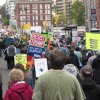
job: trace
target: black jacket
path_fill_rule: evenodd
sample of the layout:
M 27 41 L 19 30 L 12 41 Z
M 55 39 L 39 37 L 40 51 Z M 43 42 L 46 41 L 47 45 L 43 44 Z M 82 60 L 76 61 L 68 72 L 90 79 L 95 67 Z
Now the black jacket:
M 95 81 L 89 78 L 86 78 L 80 82 L 82 87 L 87 99 L 85 100 L 100 100 L 100 86 L 95 83 Z
M 93 79 L 94 79 L 96 83 L 100 85 L 100 55 L 99 55 L 93 60 L 92 65 L 93 70 L 94 68 L 93 75 Z

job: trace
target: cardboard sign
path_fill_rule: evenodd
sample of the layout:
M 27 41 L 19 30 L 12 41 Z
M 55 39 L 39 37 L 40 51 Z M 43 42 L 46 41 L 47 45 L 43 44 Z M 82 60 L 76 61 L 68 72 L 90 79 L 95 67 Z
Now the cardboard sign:
M 47 59 L 45 58 L 41 58 L 43 59 L 34 59 L 35 65 L 36 77 L 38 77 L 45 72 L 49 71 L 48 70 L 47 63 Z
M 100 50 L 100 34 L 94 33 L 86 33 L 86 49 L 96 50 Z
M 44 48 L 37 47 L 35 46 L 31 46 L 31 44 L 28 48 L 28 55 L 34 56 L 34 54 L 36 54 L 40 55 L 44 52 Z
M 32 39 L 31 39 L 29 44 L 34 46 L 44 48 L 45 40 L 45 36 L 43 36 L 40 34 L 33 34 L 32 37 Z
M 18 54 L 14 56 L 15 66 L 18 62 L 19 63 L 23 64 L 25 69 L 26 69 L 27 59 L 27 55 L 25 54 Z

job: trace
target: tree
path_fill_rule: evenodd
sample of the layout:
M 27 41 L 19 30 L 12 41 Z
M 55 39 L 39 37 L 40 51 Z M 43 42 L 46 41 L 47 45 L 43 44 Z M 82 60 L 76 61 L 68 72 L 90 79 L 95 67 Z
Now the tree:
M 84 3 L 83 3 L 78 0 L 74 2 L 71 7 L 71 17 L 78 26 L 86 25 L 85 24 L 85 8 Z
M 6 18 L 3 19 L 3 24 L 5 25 L 9 25 L 9 20 Z

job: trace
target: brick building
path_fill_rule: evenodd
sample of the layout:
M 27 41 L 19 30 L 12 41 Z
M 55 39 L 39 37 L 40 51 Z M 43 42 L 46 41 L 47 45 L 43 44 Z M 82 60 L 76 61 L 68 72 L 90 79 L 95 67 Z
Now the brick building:
M 17 20 L 18 26 L 19 27 L 23 26 L 21 25 L 28 23 L 26 24 L 30 23 L 32 27 L 33 26 L 43 26 L 43 21 L 46 21 L 46 26 L 49 27 L 52 25 L 52 1 L 50 0 L 19 0 L 16 2 L 15 11 L 15 15 Z
M 99 28 L 100 30 L 100 0 L 96 0 L 96 8 L 97 20 L 97 28 Z

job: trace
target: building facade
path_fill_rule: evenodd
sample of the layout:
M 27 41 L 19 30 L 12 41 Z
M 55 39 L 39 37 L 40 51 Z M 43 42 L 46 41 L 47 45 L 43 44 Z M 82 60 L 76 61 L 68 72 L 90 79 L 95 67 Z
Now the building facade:
M 84 0 L 85 7 L 85 11 L 86 25 L 86 29 L 89 30 L 92 28 L 96 28 L 97 26 L 96 27 L 97 20 L 96 7 L 96 0 Z
M 65 24 L 70 23 L 70 12 L 71 4 L 71 0 L 56 0 L 56 10 L 57 14 L 61 15 L 60 16 L 60 20 L 62 24 Z
M 100 0 L 96 0 L 96 8 L 97 20 L 97 28 L 99 28 L 100 30 Z
M 16 18 L 18 25 L 18 27 L 22 27 L 23 24 L 31 24 L 31 26 L 43 26 L 43 22 L 46 21 L 46 26 L 49 27 L 52 25 L 52 2 L 51 0 L 47 1 L 49 0 L 19 0 L 16 2 L 15 13 Z
M 6 10 L 8 19 L 15 19 L 15 14 L 14 9 L 15 11 L 15 5 L 14 0 L 8 0 L 6 3 Z

